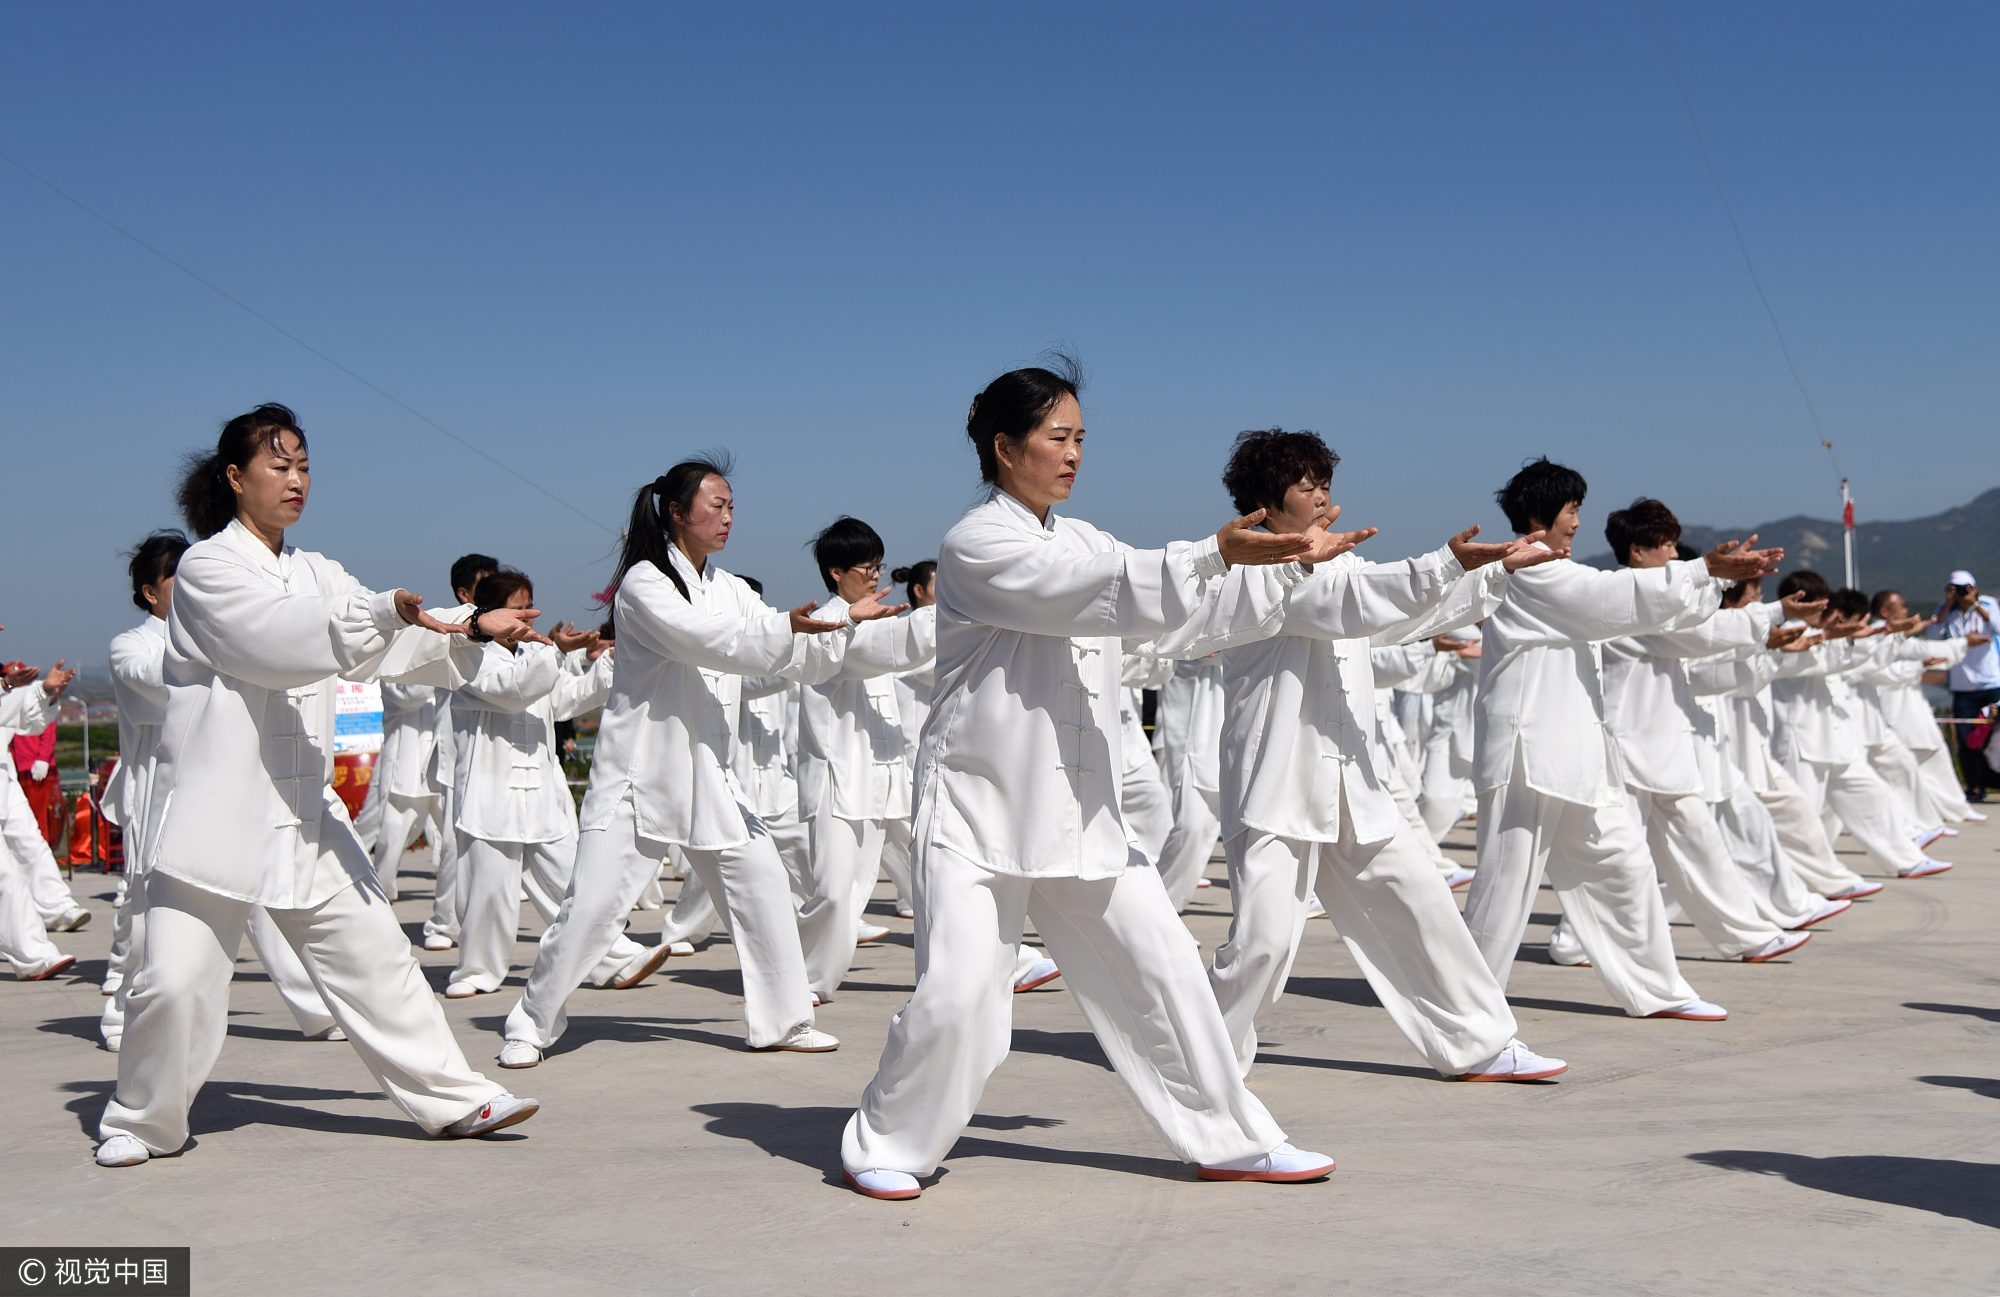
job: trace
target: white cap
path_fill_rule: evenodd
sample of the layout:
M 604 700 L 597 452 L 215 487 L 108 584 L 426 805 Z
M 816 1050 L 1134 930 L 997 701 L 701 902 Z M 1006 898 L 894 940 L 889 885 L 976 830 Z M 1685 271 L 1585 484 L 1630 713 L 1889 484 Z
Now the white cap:
M 1953 570 L 1948 579 L 1948 584 L 1963 587 L 1977 587 L 1977 582 L 1969 571 L 1963 569 Z

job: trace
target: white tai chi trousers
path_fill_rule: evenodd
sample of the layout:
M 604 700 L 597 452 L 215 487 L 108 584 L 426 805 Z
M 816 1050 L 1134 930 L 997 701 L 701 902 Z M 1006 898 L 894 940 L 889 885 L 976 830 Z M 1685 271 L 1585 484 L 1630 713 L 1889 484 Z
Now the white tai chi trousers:
M 1170 786 L 1172 824 L 1155 863 L 1176 914 L 1187 907 L 1220 838 L 1219 792 L 1197 788 L 1184 771 Z
M 335 1025 L 335 1020 L 301 959 L 266 910 L 252 906 L 243 929 L 272 984 L 306 1037 L 316 1037 Z M 100 1036 L 112 1049 L 119 1049 L 129 1011 L 132 975 L 143 962 L 147 939 L 146 890 L 142 878 L 129 888 L 114 918 L 114 938 L 105 981 L 117 981 L 104 1007 L 100 1022 Z M 240 941 L 228 951 L 232 966 L 240 954 Z
M 380 1087 L 411 1118 L 433 1135 L 504 1091 L 469 1067 L 386 899 L 371 877 L 334 894 L 316 908 L 268 911 L 276 928 L 302 958 L 326 1004 Z M 190 1103 L 212 1071 L 226 1037 L 229 983 L 235 954 L 255 906 L 207 891 L 156 871 L 144 879 L 147 913 L 143 956 L 129 984 L 128 1019 L 119 1058 L 117 1087 L 100 1123 L 100 1137 L 130 1134 L 154 1154 L 170 1154 L 186 1144 Z M 349 836 L 344 843 L 360 858 L 360 842 Z
M 1787 931 L 1799 927 L 1826 906 L 1826 898 L 1810 889 L 1789 862 L 1768 809 L 1747 784 L 1740 782 L 1731 796 L 1711 805 L 1711 810 L 1730 855 L 1745 879 L 1761 920 Z
M 1443 852 L 1422 815 L 1406 763 L 1392 753 L 1389 760 L 1383 763 L 1385 786 L 1406 824 L 1416 835 L 1414 841 L 1436 871 L 1442 874 L 1450 874 L 1458 868 L 1457 864 Z
M 1820 895 L 1830 896 L 1865 884 L 1863 878 L 1839 860 L 1822 823 L 1818 807 L 1782 767 L 1772 767 L 1770 786 L 1755 794 L 1769 814 L 1780 845 L 1788 863 L 1804 885 Z
M 420 833 L 426 833 L 433 844 L 439 843 L 447 831 L 440 815 L 442 800 L 436 793 L 413 798 L 396 794 L 384 794 L 376 799 L 382 803 L 378 833 L 372 849 L 377 878 L 387 896 L 393 901 L 399 898 L 398 880 L 403 857 Z
M 887 823 L 884 819 L 849 820 L 836 816 L 825 804 L 808 819 L 811 836 L 811 894 L 797 914 L 798 937 L 804 952 L 809 989 L 824 1001 L 831 1001 L 852 965 L 860 920 L 876 883 Z M 830 792 L 822 802 L 831 803 Z
M 1870 765 L 1896 793 L 1896 808 L 1912 838 L 1943 824 L 1946 818 L 1944 811 L 1930 795 L 1921 774 L 1914 753 L 1898 739 L 1892 737 L 1890 741 L 1867 747 L 1867 757 Z
M 1120 806 L 1130 836 L 1139 853 L 1150 863 L 1159 866 L 1175 825 L 1174 799 L 1151 752 L 1142 752 L 1122 775 L 1120 787 Z
M 1947 821 L 1964 822 L 1970 809 L 1948 749 L 1941 746 L 1914 751 L 1926 793 Z
M 898 912 L 913 911 L 913 888 L 910 866 L 911 849 L 913 844 L 911 819 L 895 818 L 886 822 L 884 840 L 881 856 L 881 871 L 890 881 L 894 890 Z
M 1632 815 L 1643 824 L 1652 861 L 1669 894 L 1708 943 L 1727 958 L 1737 958 L 1780 936 L 1780 929 L 1761 917 L 1747 878 L 1730 853 L 1708 802 L 1697 793 L 1667 794 L 1627 788 Z
M 459 943 L 459 962 L 450 979 L 454 982 L 469 982 L 481 992 L 497 991 L 507 977 L 518 934 L 523 886 L 531 903 L 546 923 L 554 923 L 571 880 L 578 842 L 573 833 L 553 843 L 487 842 L 458 831 L 458 858 L 464 905 Z M 608 984 L 622 968 L 643 953 L 639 944 L 621 934 L 585 979 L 598 986 Z
M 990 1077 L 1010 1053 L 1012 980 L 1024 923 L 1029 914 L 1110 1061 L 1150 1121 L 1182 1161 L 1206 1164 L 1259 1156 L 1286 1138 L 1260 1100 L 1245 1087 L 1195 941 L 1176 913 L 1155 870 L 1136 864 L 1112 879 L 1038 878 L 996 874 L 944 851 L 928 848 L 916 858 L 916 985 L 911 998 L 893 1019 L 880 1063 L 842 1137 L 842 1162 L 848 1170 L 886 1169 L 930 1175 L 964 1130 Z
M 1421 816 L 1434 842 L 1441 842 L 1462 816 L 1467 800 L 1473 794 L 1470 776 L 1453 773 L 1450 752 L 1451 732 L 1447 729 L 1441 729 L 1428 740 L 1417 799 Z
M 1878 866 L 1898 872 L 1917 864 L 1924 855 L 1907 834 L 1901 832 L 1902 820 L 1894 811 L 1894 792 L 1864 760 L 1835 766 L 1801 760 L 1787 763 L 1787 768 L 1818 816 L 1831 812 Z
M 1247 828 L 1224 844 L 1234 913 L 1227 941 L 1218 949 L 1210 978 L 1243 1075 L 1249 1075 L 1257 1050 L 1256 1018 L 1280 999 L 1305 928 L 1309 897 L 1316 892 L 1338 932 L 1393 1021 L 1433 1068 L 1446 1075 L 1464 1074 L 1505 1048 L 1518 1029 L 1503 993 L 1473 941 L 1445 883 L 1414 830 L 1403 824 L 1387 842 L 1357 844 L 1344 807 L 1338 843 L 1298 841 Z
M 64 879 L 17 778 L 7 772 L 0 780 L 0 837 L 13 857 L 26 884 L 32 904 L 44 926 L 52 923 L 78 904 Z
M 1549 797 L 1528 787 L 1522 763 L 1517 761 L 1510 784 L 1480 793 L 1477 838 L 1478 869 L 1470 888 L 1463 917 L 1503 992 L 1545 870 L 1563 910 L 1564 924 L 1580 942 L 1610 994 L 1629 1015 L 1644 1016 L 1687 1003 L 1697 996 L 1678 971 L 1656 873 L 1640 829 L 1627 806 L 1593 807 Z
M 669 847 L 640 836 L 634 807 L 627 799 L 607 827 L 585 829 L 580 836 L 573 876 L 559 913 L 545 934 L 523 995 L 506 1020 L 505 1037 L 549 1049 L 567 1028 L 566 1001 L 621 935 L 629 910 Z M 797 1026 L 812 1024 L 813 1015 L 793 903 L 784 870 L 768 832 L 753 813 L 738 804 L 751 839 L 742 845 L 722 850 L 683 849 L 691 870 L 724 905 L 743 979 L 747 1042 L 755 1049 L 776 1045 Z
M 423 925 L 424 936 L 444 936 L 456 942 L 461 930 L 464 905 L 457 848 L 456 832 L 442 828 L 432 840 L 435 880 L 432 914 Z M 441 793 L 439 823 L 444 826 L 456 825 L 456 796 L 453 788 L 447 786 Z
M 32 966 L 59 956 L 61 952 L 47 937 L 44 924 L 36 908 L 24 869 L 4 845 L 0 843 L 0 958 L 5 958 L 17 974 Z

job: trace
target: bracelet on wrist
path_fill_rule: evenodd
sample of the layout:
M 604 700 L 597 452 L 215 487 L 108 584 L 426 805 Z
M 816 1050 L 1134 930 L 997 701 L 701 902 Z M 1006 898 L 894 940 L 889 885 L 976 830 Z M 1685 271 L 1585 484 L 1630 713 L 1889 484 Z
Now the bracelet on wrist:
M 476 643 L 489 643 L 494 641 L 494 637 L 482 630 L 479 623 L 486 614 L 496 610 L 492 608 L 476 607 L 466 623 L 468 639 Z

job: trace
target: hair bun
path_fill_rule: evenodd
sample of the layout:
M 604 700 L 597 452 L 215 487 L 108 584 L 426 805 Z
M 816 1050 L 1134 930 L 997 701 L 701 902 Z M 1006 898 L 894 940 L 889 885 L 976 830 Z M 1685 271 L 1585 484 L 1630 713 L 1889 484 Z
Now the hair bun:
M 906 583 L 911 579 L 913 572 L 910 567 L 897 567 L 890 572 L 890 582 L 899 584 Z

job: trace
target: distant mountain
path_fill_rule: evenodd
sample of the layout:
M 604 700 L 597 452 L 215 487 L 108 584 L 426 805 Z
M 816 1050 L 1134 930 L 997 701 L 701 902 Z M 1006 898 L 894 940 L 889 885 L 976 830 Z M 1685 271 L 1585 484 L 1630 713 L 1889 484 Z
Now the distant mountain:
M 1913 520 L 1858 523 L 1856 530 L 1856 559 L 1861 587 L 1870 592 L 1890 587 L 1902 591 L 1913 610 L 1928 612 L 1941 597 L 1948 572 L 1967 567 L 1982 583 L 1983 592 L 2000 592 L 2000 488 L 1991 489 L 1965 504 L 1936 515 Z M 1797 516 L 1751 526 L 1723 529 L 1687 524 L 1683 542 L 1704 551 L 1721 540 L 1757 534 L 1761 546 L 1782 546 L 1786 552 L 1783 570 L 1811 567 L 1837 586 L 1845 580 L 1841 523 Z M 1584 561 L 1607 569 L 1616 565 L 1610 553 L 1599 553 Z

